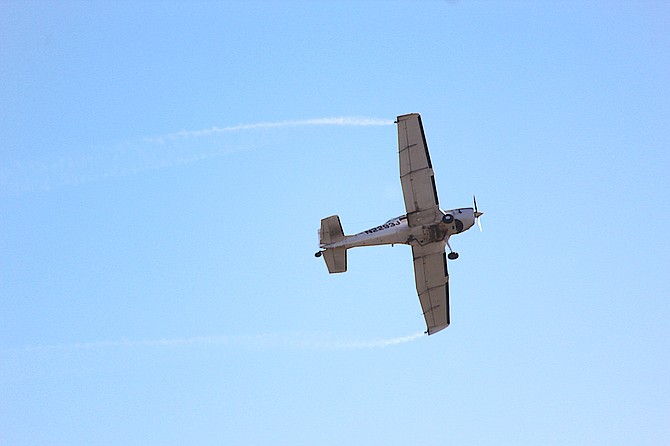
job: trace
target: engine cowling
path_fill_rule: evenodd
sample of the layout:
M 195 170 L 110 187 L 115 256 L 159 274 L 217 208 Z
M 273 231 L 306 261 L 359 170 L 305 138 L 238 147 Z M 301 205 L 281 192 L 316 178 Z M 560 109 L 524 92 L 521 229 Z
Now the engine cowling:
M 460 208 L 445 212 L 442 218 L 442 222 L 447 225 L 449 225 L 449 232 L 453 234 L 456 233 L 460 233 L 468 229 L 474 225 L 475 221 L 475 212 L 473 208 Z

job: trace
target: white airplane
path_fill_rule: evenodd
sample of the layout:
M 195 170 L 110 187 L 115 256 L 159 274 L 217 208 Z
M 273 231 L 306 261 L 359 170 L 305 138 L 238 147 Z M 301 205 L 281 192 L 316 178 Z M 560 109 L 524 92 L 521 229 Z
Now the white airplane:
M 400 177 L 407 214 L 389 220 L 383 224 L 354 235 L 344 235 L 339 216 L 335 215 L 322 219 L 319 234 L 321 250 L 316 253 L 316 257 L 324 257 L 329 273 L 338 273 L 347 271 L 347 250 L 354 247 L 392 244 L 409 244 L 412 248 L 416 286 L 426 323 L 428 336 L 448 327 L 450 321 L 449 298 L 449 278 L 447 266 L 447 257 L 451 260 L 457 259 L 459 255 L 450 248 L 449 239 L 452 235 L 464 232 L 478 222 L 481 231 L 481 224 L 478 219 L 483 213 L 478 211 L 475 197 L 474 208 L 461 208 L 444 211 L 440 209 L 433 171 L 420 115 L 415 114 L 397 116 Z M 449 255 L 445 251 L 445 244 L 449 249 Z

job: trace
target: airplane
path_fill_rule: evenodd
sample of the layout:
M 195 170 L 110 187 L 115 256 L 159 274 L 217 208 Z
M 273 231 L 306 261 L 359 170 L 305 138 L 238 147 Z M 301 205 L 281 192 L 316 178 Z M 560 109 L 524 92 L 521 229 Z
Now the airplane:
M 449 239 L 452 235 L 463 233 L 477 222 L 481 231 L 480 217 L 484 214 L 477 209 L 476 196 L 473 208 L 460 208 L 444 211 L 440 209 L 434 175 L 420 114 L 412 113 L 397 117 L 400 177 L 406 210 L 406 214 L 389 220 L 382 224 L 354 235 L 345 235 L 338 214 L 321 220 L 319 235 L 319 251 L 315 253 L 316 257 L 324 257 L 329 273 L 339 273 L 347 271 L 347 250 L 356 247 L 394 244 L 408 244 L 412 249 L 416 288 L 427 327 L 426 334 L 431 335 L 444 329 L 450 324 L 448 259 L 455 260 L 460 256 L 452 250 Z M 446 254 L 445 246 L 449 248 L 449 255 Z

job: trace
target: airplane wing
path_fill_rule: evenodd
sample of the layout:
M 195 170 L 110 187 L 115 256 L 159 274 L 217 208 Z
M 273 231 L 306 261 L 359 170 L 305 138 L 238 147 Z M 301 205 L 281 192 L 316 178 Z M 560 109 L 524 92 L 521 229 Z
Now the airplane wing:
M 449 295 L 449 279 L 444 242 L 435 242 L 423 246 L 417 245 L 412 245 L 416 286 L 427 327 L 427 333 L 431 335 L 447 327 L 450 322 Z
M 429 154 L 421 119 L 419 113 L 397 116 L 400 177 L 409 226 L 418 226 L 428 223 L 433 223 L 439 214 L 439 204 L 432 166 Z

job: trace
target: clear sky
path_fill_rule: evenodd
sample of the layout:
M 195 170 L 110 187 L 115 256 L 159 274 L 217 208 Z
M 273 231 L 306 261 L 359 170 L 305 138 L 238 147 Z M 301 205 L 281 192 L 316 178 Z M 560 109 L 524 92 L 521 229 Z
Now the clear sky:
M 670 2 L 323 1 L 319 2 L 2 2 L 0 12 L 0 445 L 405 445 L 412 444 L 539 445 L 670 445 L 670 235 Z M 398 173 L 396 115 L 421 112 L 443 209 L 470 206 L 476 193 L 485 232 L 471 230 L 450 240 L 461 258 L 450 263 L 452 326 L 432 337 L 418 335 L 426 329 L 414 285 L 410 248 L 406 246 L 363 248 L 350 251 L 348 273 L 330 276 L 322 259 L 314 259 L 320 218 L 339 213 L 346 233 L 361 231 L 404 213 Z

